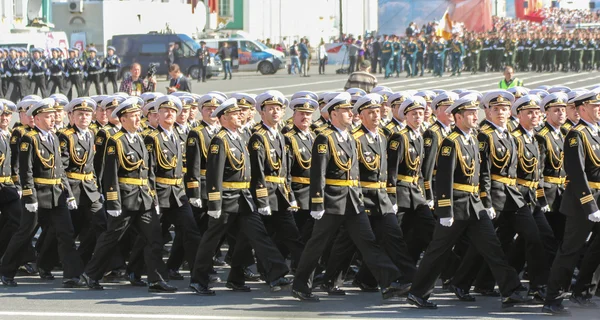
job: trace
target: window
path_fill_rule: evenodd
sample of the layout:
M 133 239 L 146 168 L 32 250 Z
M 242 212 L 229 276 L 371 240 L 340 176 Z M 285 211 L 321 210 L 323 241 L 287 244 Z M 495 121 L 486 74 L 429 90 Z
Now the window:
M 241 43 L 241 50 L 244 52 L 258 52 L 262 51 L 257 45 L 250 41 L 240 41 Z
M 165 44 L 163 43 L 144 43 L 141 48 L 140 50 L 140 54 L 143 55 L 166 55 L 167 50 Z
M 220 0 L 218 5 L 219 15 L 221 16 L 228 17 L 232 17 L 233 15 L 233 5 L 232 0 Z

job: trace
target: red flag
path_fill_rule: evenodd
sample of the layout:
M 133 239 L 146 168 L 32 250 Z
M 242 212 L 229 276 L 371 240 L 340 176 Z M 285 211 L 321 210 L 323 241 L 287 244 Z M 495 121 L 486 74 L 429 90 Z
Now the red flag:
M 342 46 L 342 44 L 339 44 L 339 45 L 332 47 L 326 50 L 328 54 L 329 53 L 337 53 L 341 50 Z
M 450 0 L 450 16 L 452 21 L 464 23 L 466 29 L 478 32 L 490 31 L 492 27 L 491 0 Z

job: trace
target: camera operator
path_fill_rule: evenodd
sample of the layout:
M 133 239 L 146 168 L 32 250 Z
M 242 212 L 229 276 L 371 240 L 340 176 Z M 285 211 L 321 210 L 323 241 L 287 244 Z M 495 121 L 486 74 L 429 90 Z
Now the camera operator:
M 119 92 L 124 92 L 132 96 L 138 96 L 145 92 L 153 91 L 156 86 L 156 78 L 153 74 L 145 79 L 140 77 L 141 73 L 141 67 L 139 63 L 133 63 L 130 69 L 130 76 L 123 79 L 119 88 Z

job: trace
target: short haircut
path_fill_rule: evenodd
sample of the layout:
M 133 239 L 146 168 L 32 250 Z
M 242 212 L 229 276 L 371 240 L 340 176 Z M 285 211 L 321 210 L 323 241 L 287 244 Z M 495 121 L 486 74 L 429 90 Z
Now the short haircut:
M 178 64 L 171 64 L 169 68 L 169 72 L 180 72 L 180 68 Z

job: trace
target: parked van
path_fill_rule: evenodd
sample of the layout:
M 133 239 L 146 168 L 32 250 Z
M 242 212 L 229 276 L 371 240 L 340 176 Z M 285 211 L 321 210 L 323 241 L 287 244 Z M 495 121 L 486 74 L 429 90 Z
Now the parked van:
M 286 69 L 284 57 L 286 56 L 282 52 L 269 48 L 262 43 L 258 41 L 247 38 L 243 33 L 238 33 L 229 38 L 201 39 L 196 42 L 204 41 L 210 53 L 218 54 L 218 51 L 225 41 L 232 49 L 232 70 L 243 71 L 258 71 L 262 74 L 274 74 L 280 69 Z
M 127 74 L 132 64 L 138 62 L 142 68 L 142 74 L 146 74 L 150 64 L 156 65 L 157 74 L 164 75 L 168 74 L 168 45 L 172 42 L 178 44 L 182 53 L 177 63 L 180 67 L 182 73 L 196 79 L 199 73 L 199 67 L 196 52 L 201 46 L 186 34 L 168 34 L 151 33 L 147 34 L 114 35 L 109 44 L 115 47 L 116 53 L 121 59 L 121 69 L 119 76 L 121 77 Z M 219 57 L 211 54 L 207 71 L 207 78 L 218 75 L 222 70 L 222 64 Z

